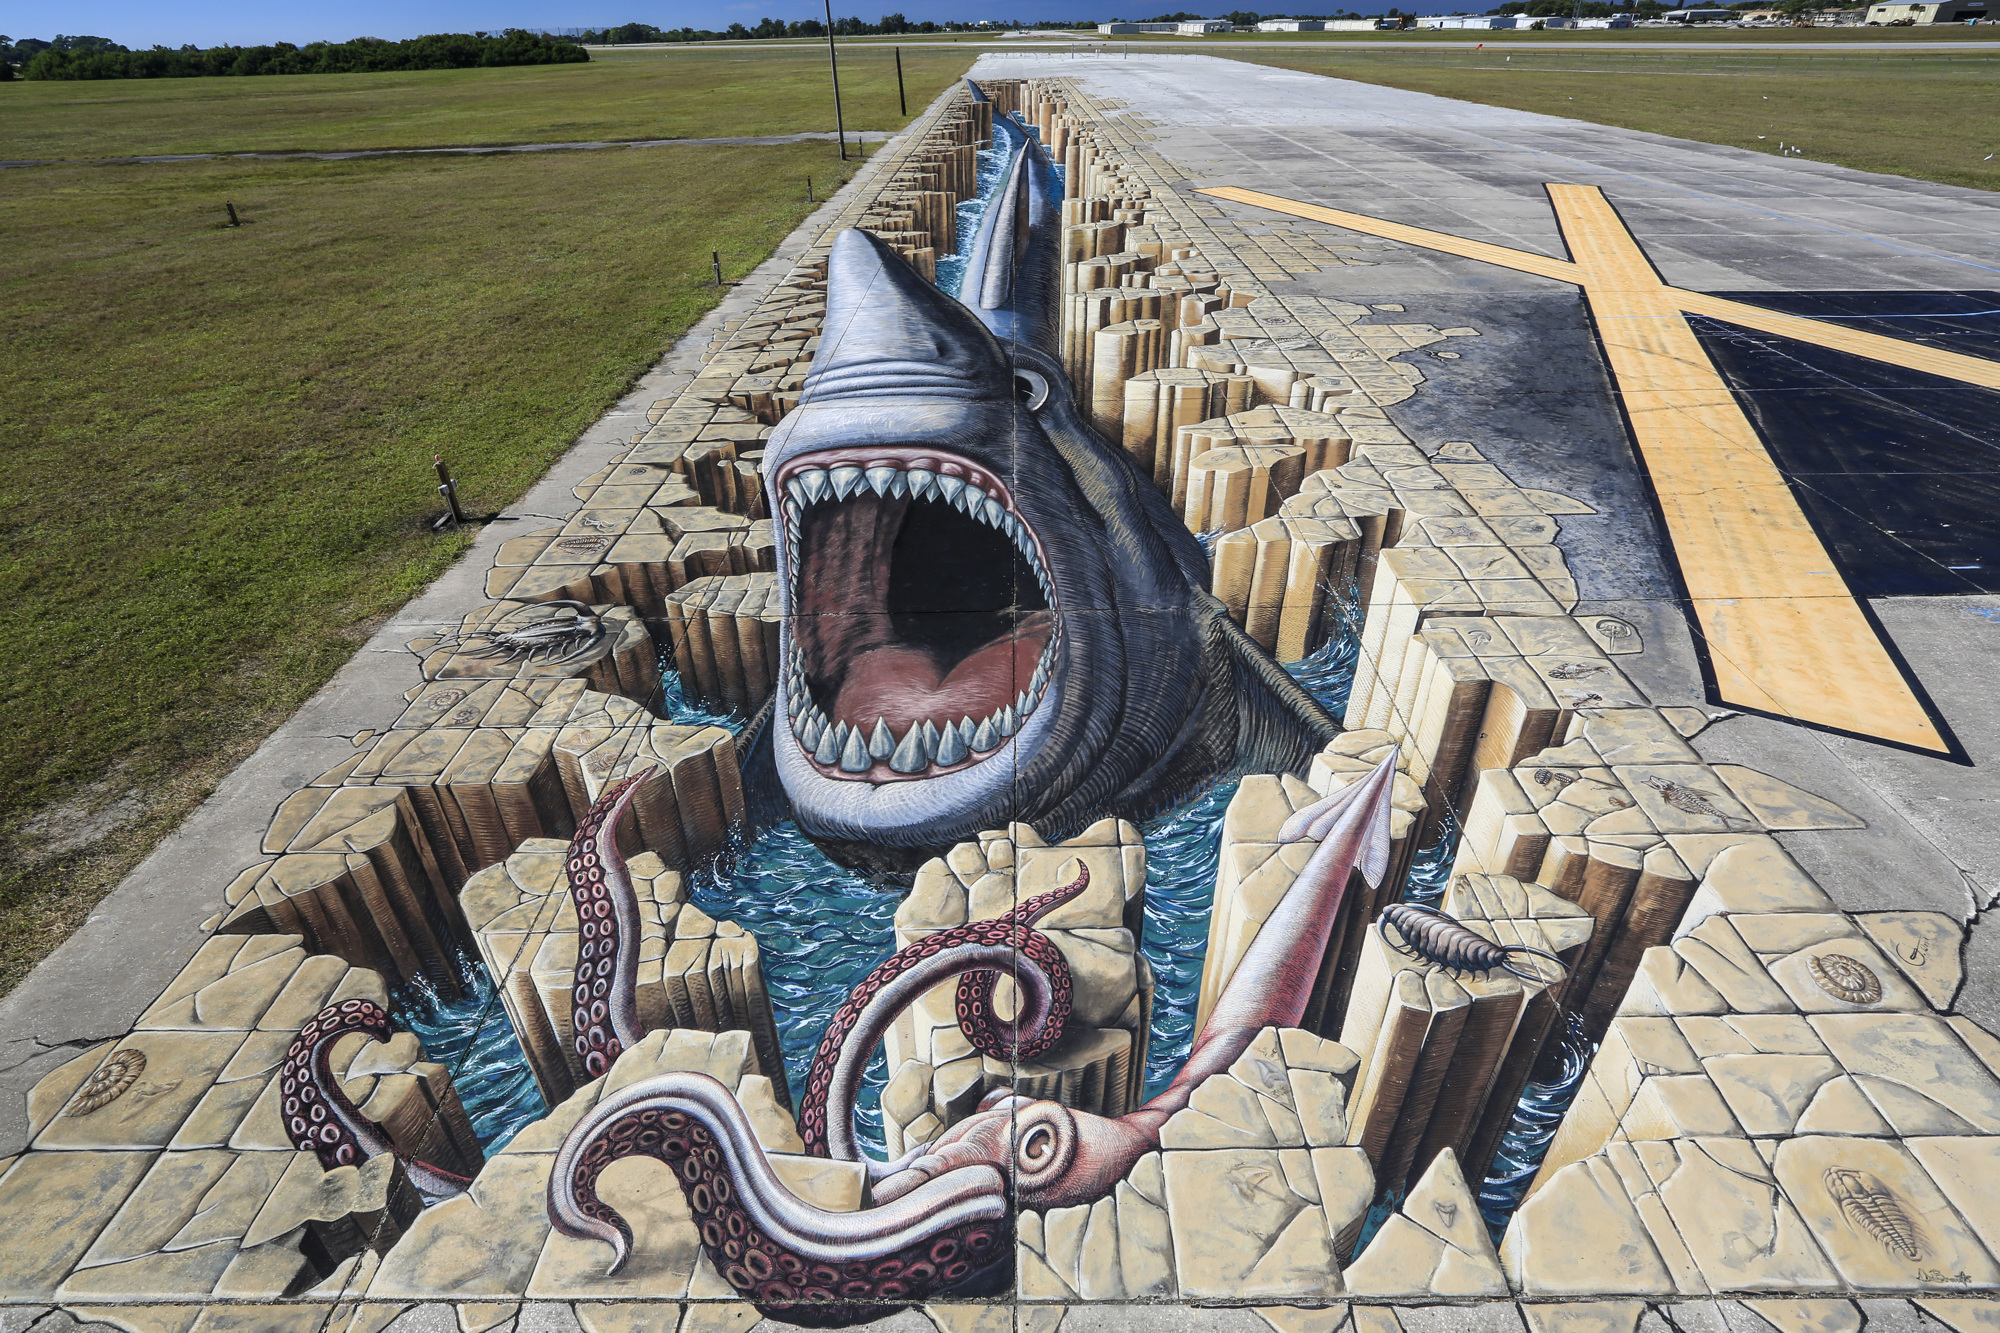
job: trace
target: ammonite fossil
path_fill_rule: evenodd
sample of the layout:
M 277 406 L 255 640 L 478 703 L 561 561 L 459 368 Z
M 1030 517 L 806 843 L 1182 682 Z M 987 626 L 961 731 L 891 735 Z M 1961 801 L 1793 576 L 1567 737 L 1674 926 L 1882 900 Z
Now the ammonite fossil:
M 63 1114 L 72 1118 L 85 1116 L 115 1100 L 131 1087 L 145 1070 L 147 1062 L 145 1054 L 137 1049 L 126 1048 L 115 1052 L 85 1081 Z
M 1877 1240 L 1887 1250 L 1913 1262 L 1922 1259 L 1925 1248 L 1925 1236 L 1894 1191 L 1883 1182 L 1866 1172 L 1844 1167 L 1828 1167 L 1822 1175 L 1829 1194 L 1852 1226 Z
M 1807 961 L 1808 970 L 1815 983 L 1829 996 L 1848 1003 L 1860 1005 L 1873 1004 L 1882 999 L 1883 991 L 1880 980 L 1874 971 L 1861 961 L 1841 953 L 1827 952 L 1810 956 Z

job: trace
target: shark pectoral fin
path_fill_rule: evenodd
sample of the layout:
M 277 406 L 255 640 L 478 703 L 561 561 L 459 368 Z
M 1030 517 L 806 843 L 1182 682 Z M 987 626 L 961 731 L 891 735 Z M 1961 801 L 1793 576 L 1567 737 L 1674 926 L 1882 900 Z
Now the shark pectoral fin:
M 1220 649 L 1229 663 L 1237 714 L 1237 740 L 1235 764 L 1240 772 L 1302 771 L 1315 754 L 1343 731 L 1339 723 L 1260 646 L 1230 619 L 1221 603 L 1203 593 L 1210 619 L 1209 642 Z

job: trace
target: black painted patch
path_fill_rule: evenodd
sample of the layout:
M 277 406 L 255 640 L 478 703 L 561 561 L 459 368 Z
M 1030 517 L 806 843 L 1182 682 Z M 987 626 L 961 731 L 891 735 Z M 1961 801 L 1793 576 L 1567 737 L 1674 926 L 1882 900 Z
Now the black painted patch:
M 1855 594 L 1864 597 L 1961 594 L 2000 591 L 2000 393 L 1705 318 L 1689 317 L 1692 326 L 1764 441 Z M 1964 354 L 2000 361 L 2000 292 L 1717 292 L 1742 302 Z

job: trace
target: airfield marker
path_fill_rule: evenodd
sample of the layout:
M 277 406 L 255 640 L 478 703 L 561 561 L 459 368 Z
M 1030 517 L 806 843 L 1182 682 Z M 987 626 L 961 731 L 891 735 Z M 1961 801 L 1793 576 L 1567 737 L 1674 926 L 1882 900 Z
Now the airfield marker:
M 1983 387 L 2000 388 L 2000 363 L 1675 287 L 1662 279 L 1597 188 L 1549 184 L 1549 196 L 1573 259 L 1560 259 L 1234 187 L 1197 192 L 1582 286 L 1641 456 L 1652 480 L 1696 619 L 1709 646 L 1717 695 L 1722 702 L 1931 752 L 1946 751 L 1944 740 L 1859 601 L 1851 594 L 1747 418 L 1684 320 L 1699 315 Z

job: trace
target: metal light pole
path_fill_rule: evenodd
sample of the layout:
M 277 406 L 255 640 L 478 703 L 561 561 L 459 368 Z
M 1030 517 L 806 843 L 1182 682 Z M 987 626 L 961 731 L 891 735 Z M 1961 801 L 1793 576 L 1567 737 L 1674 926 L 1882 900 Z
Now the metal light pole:
M 834 24 L 831 9 L 830 0 L 825 0 L 830 67 L 836 114 L 837 130 L 841 157 L 844 162 L 847 158 L 844 135 L 844 121 L 841 110 L 836 53 L 834 38 Z
M 900 58 L 900 47 L 894 47 L 899 97 L 899 110 L 903 116 L 907 118 L 907 107 L 902 66 Z

